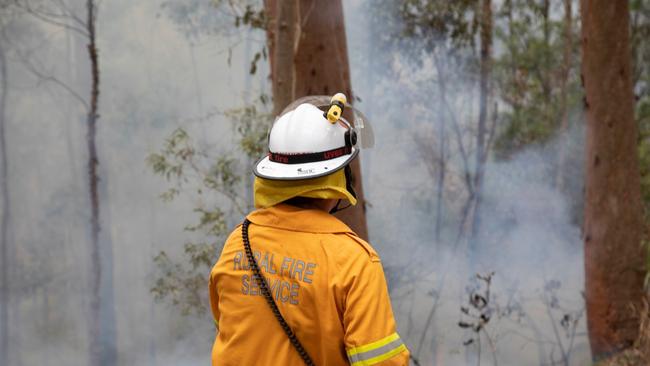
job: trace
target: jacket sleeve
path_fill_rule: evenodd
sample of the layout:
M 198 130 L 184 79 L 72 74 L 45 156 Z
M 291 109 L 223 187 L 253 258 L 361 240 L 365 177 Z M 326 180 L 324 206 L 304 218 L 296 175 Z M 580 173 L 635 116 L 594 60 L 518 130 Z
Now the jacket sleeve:
M 210 305 L 214 323 L 218 332 L 219 326 L 219 320 L 218 299 L 218 295 L 213 273 L 215 272 L 212 270 L 209 279 L 209 286 L 208 286 Z
M 375 254 L 358 261 L 354 261 L 347 280 L 347 291 L 343 316 L 345 332 L 344 341 L 348 358 L 352 366 L 378 365 L 395 366 L 409 365 L 409 352 L 396 331 L 396 327 L 384 274 L 380 260 Z

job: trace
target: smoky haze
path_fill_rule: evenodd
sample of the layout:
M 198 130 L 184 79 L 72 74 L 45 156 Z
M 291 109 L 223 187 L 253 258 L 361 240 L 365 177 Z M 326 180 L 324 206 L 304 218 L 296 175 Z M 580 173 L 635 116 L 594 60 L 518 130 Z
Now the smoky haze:
M 459 221 L 466 196 L 463 180 L 465 170 L 449 114 L 441 99 L 437 83 L 447 78 L 447 98 L 463 136 L 464 147 L 472 154 L 478 110 L 478 85 L 470 76 L 465 76 L 442 44 L 435 46 L 444 51 L 433 54 L 413 52 L 413 42 L 389 47 L 377 46 L 387 35 L 377 29 L 372 16 L 362 15 L 378 11 L 371 1 L 345 2 L 346 25 L 351 59 L 352 83 L 361 108 L 372 121 L 376 136 L 376 148 L 362 152 L 364 187 L 370 206 L 368 213 L 370 239 L 381 255 L 387 274 L 400 333 L 422 364 L 443 365 L 475 365 L 480 357 L 482 364 L 518 365 L 551 364 L 584 365 L 590 362 L 583 310 L 583 255 L 580 229 L 583 179 L 583 123 L 580 111 L 570 111 L 571 129 L 543 144 L 532 145 L 505 158 L 490 155 L 486 165 L 482 204 L 479 214 L 481 224 L 474 250 L 467 239 L 458 240 Z M 445 123 L 448 148 L 446 181 L 442 196 L 440 234 L 436 233 L 437 182 L 440 156 L 435 153 L 441 143 L 441 123 Z M 484 292 L 484 282 L 475 279 L 476 274 L 486 275 L 493 272 L 489 310 L 477 314 L 469 299 L 478 282 Z M 569 144 L 567 163 L 571 172 L 562 190 L 557 188 L 553 167 L 561 144 Z M 459 327 L 459 322 L 476 324 L 474 316 L 488 315 L 490 319 L 481 332 L 480 347 L 473 331 Z M 381 30 L 400 32 L 400 20 L 381 24 Z M 464 314 L 462 308 L 468 309 L 471 315 Z
M 476 251 L 468 239 L 457 239 L 463 203 L 467 196 L 463 183 L 463 166 L 450 126 L 446 134 L 449 145 L 448 172 L 441 203 L 440 231 L 436 232 L 437 205 L 435 147 L 440 145 L 441 107 L 436 81 L 439 76 L 431 58 L 411 59 L 409 50 L 373 47 L 374 28 L 366 15 L 370 0 L 343 2 L 353 89 L 375 130 L 376 145 L 361 154 L 370 238 L 386 269 L 400 334 L 422 365 L 473 365 L 477 363 L 507 365 L 550 364 L 571 348 L 567 366 L 588 364 L 589 353 L 582 310 L 583 269 L 580 230 L 583 131 L 580 112 L 572 113 L 572 128 L 544 144 L 531 146 L 504 159 L 490 154 L 487 163 Z M 252 56 L 265 43 L 265 33 L 231 27 L 231 19 L 217 11 L 213 16 L 187 16 L 191 9 L 212 11 L 211 1 L 100 1 L 97 31 L 101 80 L 97 140 L 99 161 L 102 238 L 111 245 L 113 293 L 115 343 L 118 365 L 195 365 L 208 363 L 215 330 L 210 316 L 185 316 L 167 303 L 156 302 L 151 291 L 157 273 L 153 258 L 162 250 L 180 259 L 184 243 L 201 237 L 182 229 L 197 219 L 193 209 L 201 203 L 182 199 L 164 203 L 159 196 L 169 185 L 144 162 L 176 128 L 183 127 L 199 145 L 216 153 L 236 150 L 233 125 L 220 113 L 246 105 L 262 93 L 270 93 L 266 60 L 260 60 L 256 74 L 249 74 Z M 1 299 L 9 310 L 9 365 L 88 365 L 89 218 L 85 108 L 66 88 L 86 99 L 90 83 L 86 41 L 73 32 L 25 15 L 6 20 L 0 45 L 10 57 L 5 125 L 11 210 L 10 214 L 8 296 Z M 469 142 L 477 114 L 477 86 L 461 79 L 450 90 L 449 98 Z M 473 330 L 459 327 L 459 322 L 474 321 L 462 309 L 472 311 L 470 295 L 485 290 L 485 284 L 474 275 L 492 273 L 489 304 L 482 310 L 491 317 L 476 339 Z M 572 141 L 568 160 L 573 172 L 562 191 L 557 189 L 549 168 L 562 141 Z M 69 7 L 82 14 L 85 2 L 68 1 Z M 226 221 L 232 228 L 242 217 L 233 213 Z M 387 63 L 370 62 L 378 57 Z

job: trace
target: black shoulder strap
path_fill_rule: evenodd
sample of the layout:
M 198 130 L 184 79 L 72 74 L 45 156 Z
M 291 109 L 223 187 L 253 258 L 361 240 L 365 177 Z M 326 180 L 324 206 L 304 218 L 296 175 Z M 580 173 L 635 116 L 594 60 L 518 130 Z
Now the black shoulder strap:
M 242 226 L 242 237 L 247 257 L 257 283 L 268 304 L 283 330 L 289 339 L 290 342 L 299 354 L 307 366 L 314 366 L 314 363 L 282 315 L 271 294 L 267 283 L 262 276 L 258 264 L 253 255 L 248 236 L 248 229 L 250 221 L 246 218 Z

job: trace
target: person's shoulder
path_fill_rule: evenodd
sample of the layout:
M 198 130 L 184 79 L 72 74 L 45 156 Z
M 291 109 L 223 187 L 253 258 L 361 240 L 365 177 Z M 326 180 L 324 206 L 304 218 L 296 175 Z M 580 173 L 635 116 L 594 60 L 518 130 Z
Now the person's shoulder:
M 220 264 L 223 262 L 224 256 L 227 256 L 238 250 L 239 246 L 241 246 L 242 241 L 241 236 L 241 228 L 242 224 L 240 223 L 235 226 L 227 237 L 221 249 L 221 252 L 215 263 L 212 268 L 210 276 L 212 277 L 218 269 Z
M 369 260 L 372 262 L 380 262 L 380 258 L 378 254 L 371 244 L 361 238 L 352 231 L 348 232 L 336 234 L 340 242 L 338 250 L 341 256 L 349 258 L 361 259 L 361 258 Z
M 242 241 L 242 229 L 241 231 L 242 224 L 240 223 L 234 227 L 230 232 L 226 238 L 222 247 L 220 257 L 232 250 L 231 248 L 233 245 L 237 246 L 241 245 Z
M 239 238 L 241 238 L 242 233 L 241 229 L 242 225 L 242 223 L 239 223 L 232 229 L 230 233 L 226 239 L 225 243 L 227 244 Z

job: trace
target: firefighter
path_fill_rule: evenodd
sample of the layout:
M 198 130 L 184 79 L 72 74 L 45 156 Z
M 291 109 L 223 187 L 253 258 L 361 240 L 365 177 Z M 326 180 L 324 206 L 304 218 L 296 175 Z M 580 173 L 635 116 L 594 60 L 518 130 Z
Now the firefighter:
M 407 365 L 409 352 L 397 333 L 386 283 L 380 259 L 374 249 L 331 213 L 341 209 L 341 204 L 355 205 L 357 201 L 352 185 L 350 163 L 359 153 L 358 129 L 364 122 L 357 120 L 355 129 L 341 116 L 346 105 L 345 95 L 338 93 L 325 105 L 313 102 L 295 103 L 274 122 L 269 135 L 269 154 L 255 165 L 254 199 L 256 208 L 231 234 L 226 241 L 219 259 L 211 271 L 209 285 L 211 309 L 218 329 L 212 351 L 212 364 L 223 366 L 262 365 Z

